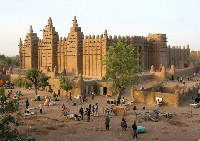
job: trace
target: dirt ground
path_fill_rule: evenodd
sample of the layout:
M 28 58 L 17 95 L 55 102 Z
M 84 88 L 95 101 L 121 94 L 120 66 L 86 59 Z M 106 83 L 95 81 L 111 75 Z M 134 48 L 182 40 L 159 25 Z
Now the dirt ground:
M 162 108 L 154 106 L 150 106 L 141 104 L 134 104 L 130 106 L 127 107 L 127 116 L 125 116 L 128 126 L 127 131 L 122 131 L 120 124 L 122 117 L 120 116 L 112 116 L 110 122 L 110 130 L 108 131 L 105 130 L 105 115 L 103 112 L 103 107 L 105 107 L 108 97 L 102 96 L 95 96 L 95 100 L 91 100 L 91 95 L 87 95 L 88 101 L 81 104 L 80 101 L 74 98 L 68 103 L 64 95 L 57 98 L 59 99 L 54 106 L 43 106 L 43 114 L 39 114 L 39 110 L 34 110 L 38 113 L 30 117 L 24 118 L 21 119 L 21 123 L 18 129 L 23 139 L 24 138 L 34 138 L 38 141 L 93 141 L 91 140 L 100 141 L 128 141 L 133 140 L 132 137 L 133 132 L 132 127 L 134 120 L 137 120 L 137 125 L 146 127 L 146 132 L 138 134 L 138 140 L 145 141 L 183 141 L 196 141 L 200 140 L 200 108 L 191 108 L 189 105 L 191 99 L 185 102 L 182 106 L 178 107 L 169 107 L 163 106 Z M 94 104 L 99 102 L 99 117 L 93 117 L 92 115 L 90 122 L 87 122 L 87 117 L 85 114 L 84 119 L 85 120 L 77 121 L 73 119 L 67 119 L 67 117 L 62 115 L 62 104 L 64 104 L 71 113 L 75 114 L 79 114 L 79 110 L 81 106 L 85 109 L 90 104 Z M 44 96 L 48 95 L 51 96 L 53 95 L 44 91 L 38 91 L 42 101 L 30 101 L 30 99 L 35 97 L 34 91 L 23 89 L 17 88 L 13 91 L 21 90 L 23 95 L 20 101 L 20 108 L 23 113 L 25 109 L 25 102 L 28 97 L 30 104 L 30 108 L 36 107 L 40 104 L 44 105 Z M 158 109 L 162 112 L 168 111 L 171 117 L 171 118 L 160 117 L 158 122 L 148 121 L 141 119 L 141 115 L 147 112 L 151 111 Z M 123 96 L 129 101 L 131 100 L 130 94 L 130 90 L 127 90 Z M 134 111 L 133 110 L 133 105 L 136 105 L 137 109 L 136 111 L 137 115 L 137 119 Z M 172 83 L 167 81 L 166 85 L 175 85 L 177 82 Z M 76 102 L 77 106 L 72 106 L 72 102 Z M 145 105 L 146 109 L 142 110 Z M 146 81 L 146 85 L 150 83 Z M 191 109 L 192 111 L 192 117 L 191 114 Z M 145 84 L 143 82 L 143 87 Z

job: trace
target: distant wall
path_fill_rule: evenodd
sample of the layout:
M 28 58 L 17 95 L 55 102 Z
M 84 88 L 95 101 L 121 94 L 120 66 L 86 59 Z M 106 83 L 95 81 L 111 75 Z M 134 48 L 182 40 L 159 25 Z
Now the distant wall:
M 20 75 L 16 74 L 11 74 L 10 77 L 10 82 L 13 83 L 14 83 L 14 82 L 18 77 Z
M 194 74 L 195 72 L 195 67 L 191 68 L 179 69 L 175 70 L 174 76 L 175 78 L 183 76 L 181 77 L 187 77 Z
M 146 80 L 149 80 L 155 77 L 151 74 L 148 75 L 143 75 L 139 77 L 139 82 L 142 82 Z

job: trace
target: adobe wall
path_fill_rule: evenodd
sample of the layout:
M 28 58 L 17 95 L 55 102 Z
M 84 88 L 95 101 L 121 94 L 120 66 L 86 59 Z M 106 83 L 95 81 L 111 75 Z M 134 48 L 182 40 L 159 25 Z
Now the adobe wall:
M 134 102 L 143 103 L 149 105 L 155 106 L 156 102 L 156 97 L 160 97 L 163 98 L 163 102 L 166 104 L 164 105 L 176 107 L 179 105 L 178 95 L 168 93 L 154 92 L 137 91 L 135 91 L 133 95 L 133 98 Z M 133 94 L 133 89 L 131 90 L 132 92 Z
M 195 72 L 195 68 L 194 67 L 192 68 L 179 69 L 175 70 L 174 76 L 175 78 L 183 76 L 181 77 L 187 77 L 194 74 Z
M 86 96 L 90 94 L 91 94 L 92 90 L 92 85 L 94 90 L 95 88 L 96 90 L 96 82 L 94 81 L 84 81 L 82 86 L 81 87 L 77 86 L 78 81 L 74 81 L 75 85 L 75 86 L 76 87 L 71 90 L 69 91 L 71 91 L 73 96 L 78 95 L 80 95 L 82 92 L 82 96 L 84 94 L 86 94 L 86 87 L 88 87 L 88 94 Z M 64 95 L 66 94 L 66 91 L 65 91 L 60 88 L 60 84 L 59 79 L 55 78 L 51 78 L 50 80 L 49 78 L 49 85 L 51 85 L 51 89 L 53 89 L 53 91 L 57 92 L 58 89 L 60 89 L 61 94 Z
M 178 85 L 174 87 L 163 87 L 161 88 L 162 92 L 156 92 L 152 92 L 148 90 L 149 91 L 142 90 L 144 91 L 137 91 L 133 88 L 132 87 L 131 92 L 132 100 L 136 102 L 143 103 L 145 104 L 154 106 L 156 102 L 156 97 L 164 98 L 163 99 L 163 101 L 165 105 L 170 106 L 176 107 L 182 104 L 184 101 L 192 98 L 192 96 L 195 97 L 199 96 L 198 95 L 198 91 L 200 88 L 200 83 L 196 84 L 194 85 L 196 86 L 188 87 L 179 87 Z M 163 93 L 164 90 L 165 93 Z
M 84 83 L 82 87 L 83 91 L 82 93 L 85 94 L 87 95 L 85 96 L 90 95 L 91 95 L 93 90 L 94 90 L 94 91 L 96 95 L 98 90 L 97 89 L 97 82 L 93 80 L 88 81 L 84 80 Z M 86 92 L 86 90 L 87 92 L 86 87 L 88 88 L 88 95 Z
M 18 77 L 20 75 L 16 74 L 11 74 L 10 77 L 10 82 L 13 83 L 14 83 L 14 82 Z
M 179 68 L 181 64 L 182 65 L 186 64 L 184 63 L 187 62 L 187 59 L 190 55 L 190 49 L 188 44 L 186 49 L 184 45 L 182 49 L 181 46 L 171 46 L 173 47 L 168 46 L 167 51 L 167 59 L 168 65 L 167 63 L 167 68 L 170 68 L 171 65 L 173 65 L 176 67 L 174 68 Z M 184 66 L 182 66 L 181 67 L 181 68 L 183 67 L 184 69 Z M 182 62 L 182 64 L 179 63 Z
M 148 81 L 153 78 L 155 77 L 151 74 L 149 75 L 144 75 L 140 76 L 138 80 L 139 82 Z
M 83 76 L 90 76 L 97 77 L 101 77 L 105 74 L 106 70 L 106 67 L 101 65 L 101 64 L 100 60 L 103 55 L 105 55 L 108 49 L 107 38 L 107 32 L 105 29 L 104 36 L 103 35 L 103 34 L 99 36 L 98 34 L 95 38 L 95 35 L 91 36 L 91 35 L 85 37 L 83 41 Z
M 186 99 L 190 99 L 193 97 L 191 96 L 196 97 L 197 97 L 199 93 L 198 92 L 199 88 L 200 90 L 200 82 L 198 85 L 196 82 L 195 86 L 188 87 L 182 88 L 180 89 L 179 96 L 179 100 L 181 105 Z
M 100 95 L 100 87 L 106 87 L 107 89 L 107 94 L 108 96 L 112 96 L 114 93 L 112 90 L 112 83 L 102 82 L 97 82 L 97 95 Z
M 166 76 L 166 68 L 160 64 L 159 71 L 161 72 L 155 72 L 154 66 L 152 65 L 150 70 L 150 74 L 154 77 L 152 78 L 155 78 L 161 81 L 164 81 Z

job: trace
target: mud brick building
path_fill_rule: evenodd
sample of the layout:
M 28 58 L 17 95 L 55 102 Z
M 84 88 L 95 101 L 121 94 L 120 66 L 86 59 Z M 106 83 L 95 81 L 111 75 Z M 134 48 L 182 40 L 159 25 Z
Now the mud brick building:
M 74 17 L 73 24 L 68 35 L 68 37 L 60 38 L 53 25 L 51 17 L 48 18 L 48 24 L 43 31 L 43 39 L 39 39 L 36 33 L 33 33 L 32 25 L 30 27 L 30 31 L 27 35 L 23 44 L 20 38 L 19 46 L 20 66 L 21 69 L 26 70 L 32 68 L 37 68 L 46 72 L 57 72 L 58 74 L 63 72 L 75 75 L 82 74 L 87 77 L 101 78 L 105 74 L 106 70 L 106 66 L 102 66 L 100 62 L 100 58 L 105 55 L 111 45 L 115 44 L 119 39 L 123 42 L 126 42 L 137 48 L 137 52 L 141 54 L 140 59 L 142 60 L 143 68 L 144 70 L 148 70 L 152 65 L 158 70 L 161 64 L 167 68 L 173 65 L 177 68 L 186 62 L 186 58 L 190 56 L 190 49 L 188 44 L 186 49 L 184 46 L 182 50 L 181 47 L 174 47 L 167 46 L 167 41 L 166 34 L 150 34 L 146 37 L 142 36 L 115 36 L 108 35 L 107 30 L 104 31 L 104 34 L 98 35 L 87 35 L 85 36 L 78 25 L 76 17 Z

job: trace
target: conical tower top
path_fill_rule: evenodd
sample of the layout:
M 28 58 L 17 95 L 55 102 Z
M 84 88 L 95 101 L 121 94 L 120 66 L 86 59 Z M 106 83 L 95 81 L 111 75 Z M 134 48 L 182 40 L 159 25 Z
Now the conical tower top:
M 22 45 L 22 41 L 20 37 L 19 44 L 20 47 Z
M 77 23 L 76 16 L 74 16 L 73 25 L 73 27 L 77 27 L 79 25 Z
M 33 33 L 32 25 L 30 25 L 30 33 Z
M 108 37 L 107 32 L 107 30 L 105 30 L 104 33 L 104 38 L 107 38 Z
M 190 49 L 189 44 L 187 45 L 187 49 Z
M 48 25 L 51 26 L 52 26 L 52 20 L 50 16 L 48 20 Z

